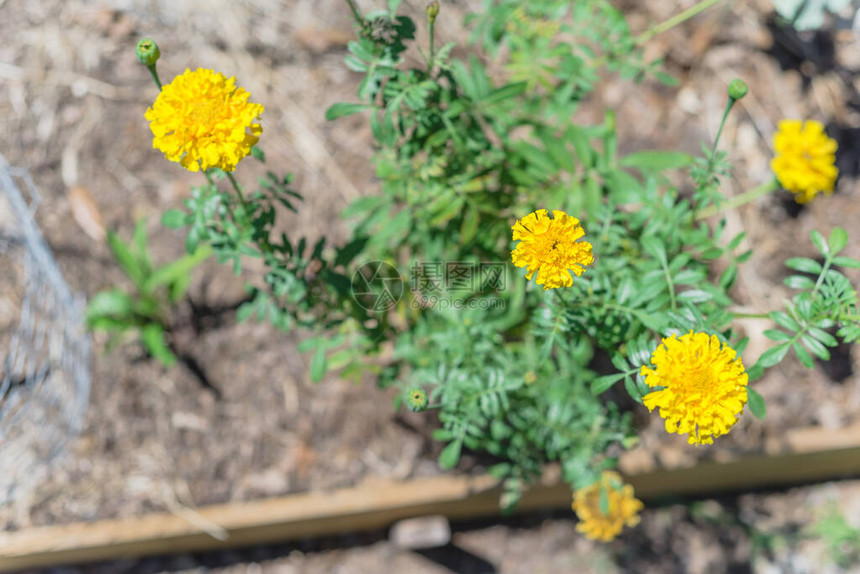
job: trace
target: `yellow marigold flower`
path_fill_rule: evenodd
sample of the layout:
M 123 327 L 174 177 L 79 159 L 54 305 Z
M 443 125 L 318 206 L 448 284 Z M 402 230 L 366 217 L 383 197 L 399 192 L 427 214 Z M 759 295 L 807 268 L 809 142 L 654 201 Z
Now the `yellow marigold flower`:
M 797 120 L 781 120 L 773 140 L 775 155 L 771 163 L 771 167 L 783 188 L 794 193 L 796 201 L 801 204 L 809 202 L 819 192 L 831 194 L 838 174 L 835 164 L 836 141 L 827 136 L 821 123 L 811 120 L 804 122 Z
M 688 440 L 689 444 L 712 444 L 714 437 L 726 434 L 737 421 L 747 399 L 747 388 L 748 378 L 741 360 L 735 351 L 728 346 L 722 347 L 718 336 L 691 332 L 679 337 L 664 338 L 651 357 L 651 362 L 657 368 L 641 367 L 641 373 L 649 387 L 663 387 L 647 394 L 643 399 L 645 406 L 651 411 L 656 407 L 660 408 L 659 415 L 664 418 L 667 432 L 682 434 L 689 433 Z
M 637 525 L 640 519 L 638 513 L 643 507 L 643 503 L 634 497 L 634 491 L 631 485 L 623 483 L 620 476 L 616 472 L 604 471 L 601 480 L 591 486 L 575 491 L 572 506 L 580 521 L 576 529 L 584 533 L 588 538 L 608 542 L 617 536 L 625 525 L 632 527 Z
M 233 171 L 240 160 L 250 153 L 251 148 L 256 144 L 262 131 L 260 124 L 256 121 L 264 109 L 262 105 L 248 102 L 250 93 L 235 85 L 235 79 L 207 69 L 199 69 L 194 71 L 187 70 L 164 86 L 157 99 L 145 115 L 154 136 L 153 147 L 163 152 L 168 160 L 180 162 L 182 166 L 191 171 L 216 167 L 228 172 Z
M 593 263 L 592 246 L 588 241 L 577 241 L 585 235 L 578 219 L 558 210 L 553 211 L 553 219 L 549 218 L 545 209 L 541 209 L 525 216 L 512 226 L 514 241 L 521 241 L 511 253 L 514 266 L 527 268 L 526 279 L 530 279 L 538 271 L 537 283 L 544 286 L 545 290 L 561 287 L 569 287 L 574 283 L 570 272 L 578 276 L 582 275 L 586 265 Z

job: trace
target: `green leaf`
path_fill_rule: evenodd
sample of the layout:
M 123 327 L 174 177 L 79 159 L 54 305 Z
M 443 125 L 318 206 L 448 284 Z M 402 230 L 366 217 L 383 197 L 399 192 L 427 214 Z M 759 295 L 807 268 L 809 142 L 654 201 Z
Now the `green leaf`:
M 755 417 L 760 419 L 764 419 L 766 415 L 766 405 L 764 400 L 759 393 L 748 386 L 747 390 L 748 398 L 748 403 L 750 410 Z
M 835 255 L 840 251 L 845 248 L 848 242 L 848 235 L 845 229 L 837 226 L 832 230 L 828 241 L 831 253 Z
M 136 222 L 133 235 L 134 255 L 143 276 L 146 277 L 151 271 L 151 258 L 148 246 L 148 237 L 146 229 L 146 219 L 141 219 Z
M 814 260 L 800 257 L 793 257 L 786 260 L 785 265 L 790 268 L 799 271 L 815 275 L 819 274 L 823 268 L 821 264 Z
M 576 155 L 579 159 L 581 164 L 587 168 L 593 167 L 594 163 L 594 153 L 590 145 L 587 132 L 582 128 L 575 125 L 570 125 L 566 131 L 566 137 L 573 144 Z
M 153 289 L 160 286 L 166 286 L 189 277 L 192 270 L 206 259 L 212 254 L 212 249 L 207 244 L 199 247 L 192 255 L 187 255 L 177 260 L 154 271 L 147 279 L 143 286 L 143 290 L 149 292 Z
M 830 347 L 838 346 L 838 340 L 830 334 L 817 327 L 811 327 L 807 329 L 809 334 L 813 337 L 824 344 Z
M 820 342 L 808 334 L 801 335 L 801 341 L 805 346 L 810 351 L 820 359 L 826 361 L 830 359 L 830 353 L 826 347 Z
M 810 369 L 814 368 L 814 363 L 812 358 L 808 351 L 799 343 L 801 342 L 795 341 L 792 346 L 798 358 L 803 365 Z
M 674 169 L 687 167 L 693 163 L 693 156 L 685 153 L 668 151 L 660 151 L 646 150 L 627 155 L 619 160 L 619 164 L 628 167 L 636 168 L 641 171 L 651 171 L 658 172 L 670 169 Z
M 842 256 L 838 256 L 833 259 L 833 264 L 841 267 L 853 269 L 860 268 L 860 261 L 857 260 L 850 257 Z
M 499 463 L 494 465 L 487 470 L 487 474 L 494 477 L 494 478 L 501 479 L 505 478 L 510 472 L 512 465 L 509 463 Z
M 475 237 L 478 230 L 480 215 L 478 210 L 473 208 L 467 208 L 460 229 L 460 245 L 465 245 L 471 242 Z
M 187 254 L 191 254 L 195 253 L 199 244 L 200 240 L 199 229 L 195 226 L 190 228 L 186 238 L 185 246 Z
M 487 105 L 495 104 L 522 94 L 527 90 L 528 84 L 527 82 L 518 82 L 516 83 L 508 84 L 490 92 L 481 101 L 482 104 Z
M 784 332 L 776 329 L 766 329 L 763 334 L 771 340 L 776 341 L 787 341 L 791 339 L 791 336 Z
M 714 296 L 712 294 L 702 290 L 695 289 L 691 290 L 687 290 L 682 292 L 677 295 L 677 299 L 679 302 L 694 303 L 699 303 L 711 300 Z
M 454 440 L 445 447 L 439 455 L 438 462 L 441 468 L 448 470 L 453 469 L 459 461 L 461 455 L 462 445 L 462 440 Z
M 559 137 L 549 129 L 542 129 L 537 134 L 547 151 L 550 157 L 557 166 L 569 173 L 575 173 L 576 167 L 574 156 L 567 147 L 565 140 Z
M 697 283 L 706 278 L 707 274 L 704 269 L 684 269 L 673 277 L 673 282 L 677 285 L 688 285 Z
M 631 369 L 630 365 L 628 363 L 626 357 L 620 353 L 616 353 L 611 356 L 611 361 L 614 366 L 620 371 L 625 372 Z
M 324 376 L 326 371 L 327 365 L 326 348 L 322 345 L 316 346 L 316 348 L 310 364 L 310 375 L 313 382 L 319 382 Z
M 625 373 L 619 373 L 602 376 L 592 381 L 590 388 L 592 394 L 598 395 L 604 392 L 614 385 L 618 381 L 622 379 L 626 376 Z
M 781 327 L 792 332 L 797 332 L 800 328 L 796 321 L 790 317 L 786 312 L 776 311 L 770 313 L 769 317 Z
M 161 224 L 166 227 L 171 228 L 180 228 L 188 224 L 188 216 L 184 211 L 177 209 L 171 209 L 164 213 L 161 219 Z
M 614 201 L 620 204 L 635 203 L 642 199 L 643 191 L 642 185 L 637 179 L 621 169 L 611 169 L 603 175 L 604 182 L 608 189 L 611 196 Z
M 810 234 L 812 240 L 815 245 L 818 249 L 825 257 L 829 255 L 829 247 L 826 241 L 821 233 L 816 230 L 812 230 Z
M 784 280 L 784 284 L 790 288 L 794 289 L 805 290 L 814 289 L 815 283 L 809 276 L 792 275 Z
M 653 236 L 649 235 L 641 238 L 641 243 L 644 250 L 662 262 L 668 264 L 667 254 L 664 246 L 661 240 Z
M 367 109 L 371 109 L 371 106 L 364 104 L 339 102 L 334 104 L 327 109 L 325 113 L 325 119 L 330 121 L 356 113 Z
M 750 383 L 758 379 L 763 375 L 764 371 L 764 367 L 758 363 L 755 364 L 747 370 L 749 381 Z
M 784 358 L 789 349 L 789 343 L 784 343 L 770 348 L 765 351 L 758 360 L 757 364 L 765 368 L 774 366 Z
M 369 195 L 355 200 L 348 205 L 341 213 L 341 218 L 348 218 L 355 217 L 376 209 L 389 202 L 387 198 L 380 195 Z
M 138 288 L 142 287 L 144 276 L 143 270 L 127 245 L 112 231 L 107 231 L 107 241 L 118 263 L 126 274 Z
M 732 251 L 737 248 L 746 236 L 746 232 L 740 232 L 735 236 L 727 246 L 728 251 Z
M 109 291 L 104 291 L 97 293 L 89 303 L 86 310 L 86 320 L 89 325 L 98 319 L 106 317 L 121 319 L 126 318 L 130 320 L 134 306 L 134 300 L 126 293 L 118 289 L 114 289 Z
M 631 377 L 627 377 L 625 380 L 625 388 L 630 396 L 632 398 L 638 403 L 643 404 L 642 396 L 637 386 Z
M 177 361 L 176 357 L 171 351 L 165 339 L 165 333 L 162 325 L 155 323 L 149 323 L 142 328 L 141 333 L 142 341 L 148 352 L 157 360 L 167 367 L 173 366 Z

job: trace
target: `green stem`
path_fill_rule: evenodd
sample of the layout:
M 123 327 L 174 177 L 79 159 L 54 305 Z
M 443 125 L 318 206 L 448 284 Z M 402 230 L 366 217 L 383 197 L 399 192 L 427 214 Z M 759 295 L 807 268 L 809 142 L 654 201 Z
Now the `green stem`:
M 660 257 L 660 262 L 664 272 L 664 275 L 666 278 L 669 289 L 670 299 L 670 303 L 671 309 L 675 310 L 677 307 L 675 291 L 675 288 L 671 272 L 668 265 L 668 261 L 666 257 Z
M 744 205 L 758 198 L 766 195 L 780 188 L 779 181 L 775 178 L 770 181 L 741 194 L 733 197 L 720 205 L 712 205 L 705 208 L 696 213 L 695 219 L 698 221 L 737 207 Z
M 156 64 L 151 65 L 147 66 L 152 78 L 160 91 L 162 90 L 162 84 L 160 80 L 156 68 Z
M 236 191 L 243 207 L 246 213 L 249 217 L 251 213 L 250 207 L 245 198 L 242 190 L 238 183 L 231 172 L 225 172 L 232 185 Z
M 636 37 L 636 44 L 640 46 L 655 36 L 665 32 L 674 27 L 686 21 L 713 6 L 723 0 L 703 0 L 691 8 L 677 14 L 663 22 L 652 27 Z
M 432 70 L 434 65 L 435 57 L 435 23 L 432 18 L 429 22 L 429 67 L 428 72 Z
M 346 1 L 350 8 L 352 12 L 354 18 L 359 25 L 364 25 L 365 20 L 355 4 L 354 0 L 346 0 Z
M 822 267 L 822 271 L 820 272 L 811 295 L 814 297 L 822 284 L 824 279 L 828 272 L 832 264 L 832 259 L 834 255 L 831 252 L 827 257 Z
M 702 0 L 700 3 L 674 16 L 663 22 L 652 27 L 635 37 L 634 41 L 635 47 L 640 47 L 654 37 L 682 23 L 718 3 L 723 0 Z M 609 59 L 605 54 L 591 61 L 590 68 L 597 68 L 601 66 Z
M 712 167 L 715 160 L 717 147 L 727 118 L 733 106 L 737 100 L 731 97 L 729 97 L 715 138 L 709 159 L 709 163 Z
M 217 187 L 211 176 L 208 172 L 208 170 L 203 170 L 201 167 L 201 170 L 206 178 L 209 185 L 215 187 Z
M 750 313 L 732 312 L 733 318 L 740 319 L 748 318 L 751 319 L 765 319 L 769 318 L 769 313 Z

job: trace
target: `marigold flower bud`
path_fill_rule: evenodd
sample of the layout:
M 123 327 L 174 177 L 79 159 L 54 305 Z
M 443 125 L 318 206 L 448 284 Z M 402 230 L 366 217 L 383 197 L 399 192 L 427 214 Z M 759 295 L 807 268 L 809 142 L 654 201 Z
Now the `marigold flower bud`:
M 527 385 L 534 384 L 537 380 L 537 374 L 533 371 L 529 371 L 525 373 L 524 377 L 524 381 Z
M 731 81 L 728 87 L 728 94 L 731 99 L 735 100 L 739 100 L 743 98 L 747 94 L 749 90 L 747 85 L 742 79 L 736 78 Z
M 156 43 L 150 38 L 143 38 L 138 43 L 136 47 L 136 54 L 140 63 L 146 66 L 151 66 L 155 65 L 160 56 L 160 51 Z
M 440 3 L 436 0 L 435 0 L 427 4 L 426 11 L 428 19 L 432 24 L 436 19 L 440 10 Z
M 409 409 L 414 412 L 419 412 L 425 410 L 429 401 L 426 392 L 420 388 L 417 387 L 410 390 L 407 394 L 406 404 Z

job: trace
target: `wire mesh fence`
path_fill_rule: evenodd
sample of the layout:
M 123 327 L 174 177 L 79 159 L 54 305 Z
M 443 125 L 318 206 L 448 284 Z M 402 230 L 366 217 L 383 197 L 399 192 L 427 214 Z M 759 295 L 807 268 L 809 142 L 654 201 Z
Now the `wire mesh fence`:
M 74 295 L 66 283 L 33 217 L 39 202 L 39 194 L 29 174 L 23 169 L 11 167 L 0 154 L 0 505 L 10 501 L 18 491 L 34 488 L 49 470 L 70 439 L 79 432 L 88 401 L 90 382 L 90 342 L 84 328 L 84 301 Z

